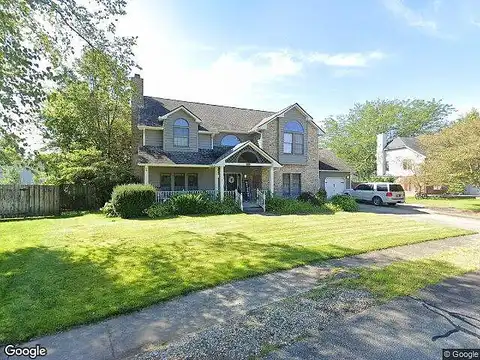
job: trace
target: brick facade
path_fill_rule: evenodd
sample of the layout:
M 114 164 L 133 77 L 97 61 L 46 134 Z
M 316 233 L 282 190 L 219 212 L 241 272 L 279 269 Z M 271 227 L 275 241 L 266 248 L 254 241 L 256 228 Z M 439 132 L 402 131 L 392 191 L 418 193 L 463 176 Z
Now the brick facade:
M 318 137 L 316 127 L 309 122 L 307 132 L 307 160 L 305 165 L 297 164 L 286 164 L 281 168 L 275 169 L 274 174 L 274 190 L 276 195 L 282 195 L 283 191 L 283 173 L 301 173 L 301 191 L 308 191 L 314 193 L 318 192 L 319 186 Z M 278 160 L 279 151 L 283 150 L 279 148 L 279 122 L 274 120 L 267 125 L 267 129 L 262 130 L 262 141 L 263 149 Z M 262 173 L 262 184 L 269 184 L 269 173 L 268 169 L 264 169 Z

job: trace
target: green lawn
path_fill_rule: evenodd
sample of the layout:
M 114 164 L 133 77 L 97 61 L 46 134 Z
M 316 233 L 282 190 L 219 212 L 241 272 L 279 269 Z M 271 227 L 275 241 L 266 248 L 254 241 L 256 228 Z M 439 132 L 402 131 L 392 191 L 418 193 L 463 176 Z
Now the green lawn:
M 480 270 L 480 249 L 472 248 L 460 248 L 455 250 L 447 251 L 432 256 L 417 260 L 396 262 L 383 268 L 370 268 L 354 270 L 359 276 L 351 279 L 340 280 L 339 284 L 366 289 L 383 301 L 387 301 L 399 296 L 405 296 L 413 294 L 419 290 L 442 281 L 451 277 L 462 275 L 468 272 Z
M 422 204 L 428 207 L 438 207 L 453 208 L 461 210 L 466 210 L 480 213 L 480 199 L 416 199 L 413 197 L 407 197 L 406 202 L 408 204 Z
M 0 221 L 0 344 L 19 341 L 138 308 L 188 292 L 245 277 L 276 270 L 285 269 L 315 261 L 355 254 L 376 249 L 465 234 L 469 231 L 409 221 L 400 218 L 361 213 L 338 213 L 333 215 L 278 216 L 249 216 L 244 214 L 203 217 L 182 217 L 164 220 L 128 220 L 105 218 L 101 215 L 93 214 L 68 218 L 9 221 Z

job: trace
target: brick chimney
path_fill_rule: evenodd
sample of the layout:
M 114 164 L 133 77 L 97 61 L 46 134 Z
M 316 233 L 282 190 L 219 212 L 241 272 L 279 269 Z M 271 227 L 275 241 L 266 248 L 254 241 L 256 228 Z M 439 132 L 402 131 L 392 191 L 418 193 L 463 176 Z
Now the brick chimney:
M 386 164 L 385 147 L 387 144 L 387 135 L 386 133 L 382 133 L 377 135 L 376 146 L 376 156 L 377 172 L 377 176 L 385 176 L 386 174 Z

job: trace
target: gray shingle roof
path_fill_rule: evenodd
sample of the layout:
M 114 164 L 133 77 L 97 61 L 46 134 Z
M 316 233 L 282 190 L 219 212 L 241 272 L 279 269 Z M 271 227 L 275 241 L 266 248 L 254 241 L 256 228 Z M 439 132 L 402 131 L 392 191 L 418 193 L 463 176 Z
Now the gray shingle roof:
M 425 151 L 423 150 L 420 142 L 418 138 L 416 137 L 396 137 L 390 142 L 389 142 L 385 148 L 385 150 L 391 150 L 398 149 L 409 148 L 423 155 L 425 155 Z
M 163 122 L 158 120 L 158 116 L 162 116 L 182 105 L 192 112 L 202 120 L 201 126 L 203 130 L 218 131 L 233 131 L 247 132 L 265 118 L 274 114 L 276 112 L 249 109 L 209 104 L 170 99 L 144 96 L 144 107 L 140 112 L 138 123 L 143 125 L 154 126 L 161 126 Z
M 319 170 L 336 170 L 344 172 L 354 172 L 343 160 L 339 158 L 329 149 L 319 149 Z
M 220 157 L 231 149 L 231 147 L 218 146 L 211 149 L 201 149 L 197 152 L 172 151 L 168 152 L 159 147 L 153 146 L 141 146 L 138 151 L 138 163 L 161 164 L 186 164 L 205 165 L 209 165 L 215 162 Z

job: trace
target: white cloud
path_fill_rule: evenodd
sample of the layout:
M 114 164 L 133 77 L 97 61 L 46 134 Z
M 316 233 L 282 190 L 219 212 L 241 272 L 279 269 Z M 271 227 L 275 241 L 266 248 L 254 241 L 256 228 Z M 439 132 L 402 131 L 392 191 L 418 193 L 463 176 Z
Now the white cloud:
M 413 10 L 404 4 L 403 0 L 383 0 L 383 3 L 386 8 L 396 16 L 403 19 L 410 26 L 424 29 L 433 33 L 437 32 L 437 24 L 434 20 L 428 19 L 421 13 Z M 438 8 L 440 4 L 436 4 L 436 8 Z
M 378 51 L 372 51 L 374 52 L 362 53 L 342 53 L 338 54 L 316 53 L 309 54 L 307 57 L 307 61 L 321 63 L 328 66 L 341 67 L 365 67 L 369 65 L 372 61 L 385 59 L 386 55 L 385 53 Z

